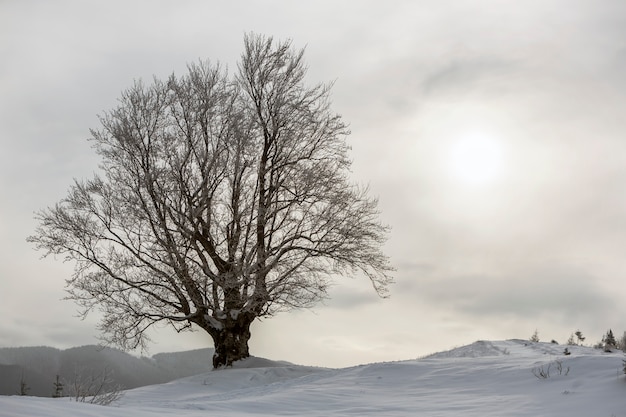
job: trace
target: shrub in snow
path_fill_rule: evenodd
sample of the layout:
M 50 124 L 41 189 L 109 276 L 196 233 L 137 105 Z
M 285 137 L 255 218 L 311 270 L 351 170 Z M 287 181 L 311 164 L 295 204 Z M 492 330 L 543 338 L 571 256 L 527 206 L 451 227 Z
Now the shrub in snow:
M 89 375 L 80 370 L 76 370 L 73 379 L 65 384 L 69 390 L 70 397 L 77 402 L 89 403 L 100 405 L 109 405 L 123 396 L 123 387 L 115 383 L 112 377 L 112 371 L 106 368 L 100 372 L 93 372 Z
M 543 365 L 533 368 L 531 371 L 536 378 L 541 379 L 547 379 L 551 376 L 551 372 L 556 371 L 559 375 L 566 376 L 569 374 L 570 368 L 568 367 L 564 368 L 562 362 L 558 360 L 554 360 L 556 361 L 546 364 L 548 365 Z

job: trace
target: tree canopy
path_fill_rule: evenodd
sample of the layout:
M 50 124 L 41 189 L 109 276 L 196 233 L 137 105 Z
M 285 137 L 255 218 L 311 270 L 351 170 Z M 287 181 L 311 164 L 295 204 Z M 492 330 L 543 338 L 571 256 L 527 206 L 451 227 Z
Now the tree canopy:
M 290 41 L 275 42 L 272 38 L 250 34 L 244 38 L 244 50 L 235 73 L 231 75 L 221 65 L 203 61 L 189 65 L 186 75 L 146 83 L 139 81 L 122 93 L 118 106 L 100 117 L 101 128 L 91 132 L 95 149 L 102 158 L 101 173 L 87 180 L 76 180 L 63 200 L 36 215 L 41 225 L 29 239 L 48 254 L 62 255 L 76 265 L 73 276 L 67 281 L 69 296 L 82 306 L 84 314 L 97 307 L 104 313 L 100 326 L 105 341 L 127 348 L 145 347 L 147 328 L 164 321 L 179 331 L 188 330 L 194 324 L 211 334 L 216 348 L 213 365 L 219 367 L 248 356 L 249 327 L 254 319 L 294 308 L 309 307 L 327 295 L 328 285 L 335 276 L 362 272 L 380 295 L 385 296 L 393 269 L 381 248 L 389 230 L 378 221 L 377 199 L 369 197 L 367 188 L 351 183 L 347 124 L 331 110 L 330 84 L 307 85 L 303 51 L 293 49 Z

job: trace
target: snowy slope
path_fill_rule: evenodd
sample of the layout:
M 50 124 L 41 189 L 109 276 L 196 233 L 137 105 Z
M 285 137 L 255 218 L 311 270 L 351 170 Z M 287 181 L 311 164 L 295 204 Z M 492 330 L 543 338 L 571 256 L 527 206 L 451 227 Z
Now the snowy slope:
M 215 371 L 163 384 L 129 390 L 115 406 L 107 407 L 93 406 L 61 400 L 24 397 L 0 397 L 0 416 L 23 417 L 82 416 L 105 417 L 113 416 L 154 417 L 162 415 L 190 416 L 267 416 L 286 415 L 309 416 L 351 416 L 370 415 L 401 416 L 561 416 L 626 417 L 626 381 L 621 372 L 623 353 L 609 353 L 582 347 L 570 347 L 571 355 L 563 356 L 564 346 L 515 340 L 492 342 L 482 341 L 417 360 L 366 365 L 343 369 L 312 368 L 251 358 L 234 369 Z M 550 374 L 545 378 L 534 376 L 542 370 Z

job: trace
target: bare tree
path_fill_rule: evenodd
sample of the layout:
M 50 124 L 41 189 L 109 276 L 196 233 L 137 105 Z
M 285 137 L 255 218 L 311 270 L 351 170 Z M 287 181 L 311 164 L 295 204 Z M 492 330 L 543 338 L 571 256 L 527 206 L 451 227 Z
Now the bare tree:
M 105 368 L 100 371 L 89 370 L 77 367 L 71 380 L 65 382 L 63 386 L 68 388 L 70 398 L 77 402 L 82 402 L 100 405 L 109 405 L 123 396 L 122 387 L 114 382 L 111 369 Z
M 368 190 L 350 182 L 346 123 L 330 109 L 330 85 L 307 86 L 303 51 L 293 50 L 290 41 L 278 42 L 261 36 L 247 35 L 236 75 L 231 76 L 218 65 L 202 62 L 188 66 L 188 73 L 182 77 L 171 76 L 166 82 L 155 79 L 151 85 L 138 82 L 123 93 L 118 107 L 101 117 L 102 129 L 91 131 L 96 150 L 102 156 L 102 175 L 86 181 L 76 181 L 63 201 L 37 214 L 40 225 L 30 240 L 49 254 L 60 254 L 77 264 L 68 285 L 69 297 L 79 302 L 86 314 L 97 305 L 103 312 L 102 328 L 105 340 L 125 348 L 145 347 L 147 329 L 156 322 L 167 322 L 178 331 L 189 330 L 193 324 L 210 333 L 215 345 L 214 367 L 226 366 L 249 355 L 250 324 L 256 319 L 294 308 L 309 307 L 326 296 L 329 283 L 334 276 L 363 272 L 380 296 L 385 296 L 393 268 L 381 249 L 388 231 L 378 220 L 377 200 L 368 196 Z
M 617 341 L 617 348 L 625 352 L 626 352 L 626 330 L 622 335 Z

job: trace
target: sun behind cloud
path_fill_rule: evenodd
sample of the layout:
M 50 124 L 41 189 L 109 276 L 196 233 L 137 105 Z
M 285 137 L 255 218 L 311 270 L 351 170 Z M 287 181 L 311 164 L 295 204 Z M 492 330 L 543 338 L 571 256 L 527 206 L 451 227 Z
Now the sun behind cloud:
M 500 142 L 494 137 L 485 133 L 475 132 L 462 134 L 451 143 L 446 153 L 446 169 L 452 180 L 464 186 L 473 187 L 488 186 L 498 181 L 502 176 L 504 169 L 504 153 Z

